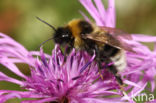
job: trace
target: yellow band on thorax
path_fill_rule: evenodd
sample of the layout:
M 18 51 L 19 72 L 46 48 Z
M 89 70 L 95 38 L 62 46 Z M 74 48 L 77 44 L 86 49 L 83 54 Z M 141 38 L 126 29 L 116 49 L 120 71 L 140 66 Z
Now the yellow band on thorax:
M 80 31 L 81 33 L 81 29 L 78 24 L 79 24 L 80 20 L 81 19 L 75 19 L 71 21 L 68 23 L 68 26 L 72 32 L 72 34 L 74 37 L 75 38 L 74 43 L 75 48 L 79 49 L 79 48 L 83 46 L 83 42 L 81 38 Z

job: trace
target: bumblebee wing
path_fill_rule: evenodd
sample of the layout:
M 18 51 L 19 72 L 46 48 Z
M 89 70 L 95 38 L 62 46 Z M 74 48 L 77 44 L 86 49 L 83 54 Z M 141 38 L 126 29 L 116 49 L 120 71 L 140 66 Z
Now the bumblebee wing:
M 87 34 L 82 37 L 84 38 L 87 39 L 90 39 L 100 43 L 105 43 L 117 48 L 126 50 L 127 51 L 134 52 L 131 47 L 131 46 L 126 43 L 121 41 L 118 39 L 117 39 L 113 36 L 107 33 L 103 32 L 100 33 L 91 34 Z
M 132 46 L 123 41 L 123 39 L 130 40 L 132 40 L 133 39 L 131 35 L 130 34 L 123 31 L 122 30 L 110 27 L 99 27 L 102 31 L 106 31 L 105 32 L 113 37 L 119 41 L 122 48 L 128 51 L 132 52 L 136 53 L 135 52 L 132 48 Z
M 114 38 L 110 35 L 103 33 L 98 33 L 94 34 L 87 34 L 83 36 L 83 38 L 88 39 L 90 39 L 97 42 L 101 43 L 105 43 L 118 48 L 122 48 L 122 46 L 121 46 L 119 41 L 118 40 Z
M 100 29 L 106 32 L 111 35 L 116 37 L 117 39 L 121 38 L 129 40 L 132 40 L 132 36 L 129 34 L 119 29 L 108 27 L 99 27 Z

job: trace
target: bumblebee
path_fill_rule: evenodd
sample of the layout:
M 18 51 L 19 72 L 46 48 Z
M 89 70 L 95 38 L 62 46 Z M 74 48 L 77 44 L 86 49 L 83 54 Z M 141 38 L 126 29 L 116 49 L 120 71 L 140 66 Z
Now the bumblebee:
M 53 37 L 54 42 L 62 46 L 67 45 L 68 49 L 68 52 L 70 52 L 70 50 L 74 48 L 78 50 L 83 50 L 87 51 L 90 55 L 93 55 L 95 51 L 96 55 L 95 60 L 98 64 L 98 66 L 99 70 L 103 69 L 102 63 L 104 63 L 107 65 L 112 62 L 113 64 L 107 67 L 107 68 L 115 77 L 117 81 L 120 85 L 123 85 L 123 82 L 119 74 L 118 73 L 122 71 L 126 68 L 127 62 L 126 64 L 125 52 L 126 50 L 131 51 L 133 51 L 132 50 L 129 45 L 122 41 L 122 37 L 124 39 L 132 39 L 130 35 L 125 35 L 128 34 L 118 29 L 113 28 L 109 27 L 100 27 L 96 25 L 95 24 L 84 20 L 79 19 L 75 19 L 71 21 L 66 25 L 62 27 L 58 27 L 56 30 L 53 26 L 50 25 L 54 30 L 55 31 Z M 47 23 L 39 18 L 37 18 L 41 21 L 47 24 Z

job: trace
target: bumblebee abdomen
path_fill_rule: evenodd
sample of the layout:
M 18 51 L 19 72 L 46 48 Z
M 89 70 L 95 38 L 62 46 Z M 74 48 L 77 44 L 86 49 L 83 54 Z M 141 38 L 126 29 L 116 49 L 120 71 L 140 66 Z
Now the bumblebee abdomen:
M 126 61 L 125 55 L 125 51 L 122 49 L 117 48 L 107 44 L 106 43 L 103 47 L 103 52 L 102 50 L 101 57 L 102 55 L 105 59 L 105 57 L 110 58 L 112 62 L 113 62 L 115 67 L 116 67 L 117 71 L 121 72 L 122 71 L 124 70 L 127 64 Z
M 102 46 L 102 51 L 105 56 L 108 57 L 112 57 L 119 53 L 120 51 L 120 49 L 119 49 L 107 44 L 104 44 L 103 48 Z M 101 48 L 101 47 L 100 46 L 100 48 Z
M 125 51 L 124 50 L 120 50 L 120 52 L 118 52 L 115 56 L 111 57 L 111 59 L 114 63 L 114 64 L 119 72 L 121 72 L 126 68 L 127 64 L 125 55 Z

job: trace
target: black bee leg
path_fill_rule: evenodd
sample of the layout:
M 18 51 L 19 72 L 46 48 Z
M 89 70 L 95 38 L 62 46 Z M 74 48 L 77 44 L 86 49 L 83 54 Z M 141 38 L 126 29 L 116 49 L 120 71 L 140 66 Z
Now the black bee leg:
M 98 67 L 98 71 L 100 76 L 102 80 L 104 80 L 103 76 L 101 72 L 102 68 L 101 61 L 98 61 L 97 59 Z
M 116 79 L 119 84 L 119 85 L 123 85 L 123 82 L 119 74 L 116 73 L 118 72 L 115 66 L 114 65 L 110 65 L 112 66 L 108 66 L 110 67 L 108 68 L 110 72 L 112 72 L 114 75 Z
M 72 47 L 67 45 L 65 48 L 64 53 L 64 60 L 61 66 L 63 66 L 66 61 L 67 57 L 67 55 L 71 52 L 72 48 Z
M 70 53 L 73 48 L 74 47 L 72 47 L 69 45 L 68 44 L 65 48 L 65 50 L 64 54 L 67 55 Z
M 102 66 L 101 63 L 102 65 L 100 58 L 100 51 L 98 47 L 96 45 L 95 47 L 96 59 L 98 66 L 98 67 L 101 71 L 102 67 Z
M 122 80 L 120 75 L 118 73 L 117 68 L 113 65 L 112 65 L 108 67 L 108 69 L 115 77 L 120 87 L 120 89 L 123 93 L 123 96 L 125 91 L 124 89 L 124 85 L 123 80 Z
M 120 75 L 115 75 L 115 77 L 117 81 L 120 85 L 123 85 L 123 82 Z
M 104 80 L 103 76 L 101 72 L 102 68 L 102 63 L 100 57 L 100 51 L 98 47 L 96 45 L 95 47 L 96 59 L 96 60 L 98 67 L 98 71 L 101 79 Z

